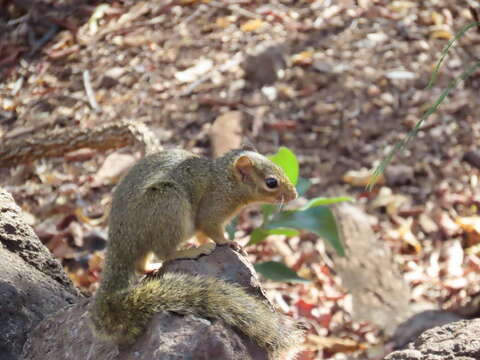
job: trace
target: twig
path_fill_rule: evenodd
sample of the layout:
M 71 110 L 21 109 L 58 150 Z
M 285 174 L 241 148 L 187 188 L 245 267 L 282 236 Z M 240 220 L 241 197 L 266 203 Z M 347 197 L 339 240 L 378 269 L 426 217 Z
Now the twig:
M 215 71 L 223 72 L 237 65 L 241 62 L 243 58 L 243 53 L 239 52 L 230 59 L 218 67 L 215 68 L 195 81 L 177 95 L 179 97 L 190 95 L 192 91 L 204 82 L 209 80 L 212 76 Z
M 95 43 L 103 39 L 106 35 L 111 34 L 117 33 L 119 31 L 124 31 L 142 26 L 148 25 L 152 25 L 163 22 L 163 17 L 161 16 L 165 13 L 172 7 L 177 3 L 173 0 L 169 0 L 164 2 L 161 8 L 156 13 L 161 15 L 147 21 L 143 21 L 136 24 L 132 22 L 137 19 L 149 11 L 148 5 L 144 7 L 144 11 L 140 11 L 130 17 L 128 20 L 130 22 L 130 26 L 124 22 L 118 22 L 108 28 L 104 29 L 100 31 L 94 36 L 90 39 L 86 39 L 86 43 Z
M 27 163 L 42 158 L 56 157 L 63 156 L 65 153 L 86 147 L 99 150 L 104 150 L 115 149 L 126 146 L 135 145 L 139 146 L 144 154 L 148 154 L 162 149 L 157 136 L 144 124 L 136 121 L 122 120 L 91 129 L 67 128 L 50 131 L 38 131 L 32 135 L 15 138 L 0 143 L 0 168 L 14 166 L 23 163 Z
M 239 4 L 238 2 L 234 3 L 227 4 L 224 2 L 212 1 L 207 4 L 211 6 L 218 8 L 224 9 L 227 7 L 229 10 L 238 15 L 244 16 L 248 18 L 257 19 L 261 17 L 257 14 L 243 8 L 238 5 Z
M 95 98 L 95 95 L 92 86 L 91 87 L 90 75 L 88 70 L 84 70 L 83 75 L 83 80 L 85 89 L 89 103 L 93 110 L 97 112 L 101 112 L 101 109 Z
M 55 24 L 53 24 L 48 30 L 39 40 L 35 40 L 35 36 L 32 29 L 28 32 L 29 38 L 29 40 L 32 46 L 32 49 L 28 52 L 27 57 L 31 57 L 32 56 L 42 47 L 55 36 L 59 29 L 59 27 Z
M 18 24 L 24 21 L 28 21 L 30 17 L 30 13 L 28 13 L 24 15 L 12 20 L 8 21 L 7 24 L 9 26 Z
M 234 4 L 227 7 L 231 10 L 231 11 L 240 15 L 254 19 L 257 19 L 261 17 L 257 14 L 243 8 L 236 4 Z
M 24 83 L 24 78 L 22 75 L 15 83 L 11 93 L 14 97 L 15 96 L 18 94 L 22 87 Z
M 186 24 L 190 23 L 192 21 L 198 17 L 209 8 L 203 4 L 200 4 L 193 13 L 189 15 L 186 19 L 182 21 L 179 25 Z

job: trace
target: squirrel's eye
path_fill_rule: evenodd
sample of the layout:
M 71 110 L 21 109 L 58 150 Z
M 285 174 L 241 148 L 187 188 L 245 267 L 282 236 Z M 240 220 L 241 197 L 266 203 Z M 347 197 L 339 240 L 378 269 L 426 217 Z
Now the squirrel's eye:
M 265 179 L 265 183 L 267 187 L 271 189 L 275 189 L 278 185 L 278 182 L 276 178 L 272 177 L 269 177 Z

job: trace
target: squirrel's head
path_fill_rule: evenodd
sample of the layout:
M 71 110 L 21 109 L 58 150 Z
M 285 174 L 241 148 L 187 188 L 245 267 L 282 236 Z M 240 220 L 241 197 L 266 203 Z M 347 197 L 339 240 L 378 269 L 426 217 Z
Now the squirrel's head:
M 255 201 L 270 203 L 278 203 L 287 202 L 293 200 L 297 197 L 297 193 L 295 187 L 282 169 L 267 158 L 253 151 L 241 151 L 234 160 L 233 164 L 235 175 L 242 184 L 249 187 Z

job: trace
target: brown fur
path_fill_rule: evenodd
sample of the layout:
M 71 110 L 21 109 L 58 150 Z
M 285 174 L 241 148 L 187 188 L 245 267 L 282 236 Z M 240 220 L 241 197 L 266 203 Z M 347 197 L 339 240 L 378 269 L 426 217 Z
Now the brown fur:
M 170 150 L 148 156 L 137 163 L 120 183 L 114 193 L 110 217 L 109 240 L 102 282 L 95 298 L 92 314 L 93 326 L 99 336 L 110 339 L 120 345 L 129 345 L 143 332 L 154 313 L 164 310 L 210 318 L 219 318 L 240 330 L 274 355 L 297 343 L 301 337 L 301 331 L 285 318 L 273 312 L 261 301 L 249 295 L 241 287 L 212 278 L 172 273 L 165 274 L 160 278 L 136 285 L 138 267 L 146 266 L 145 259 L 153 252 L 161 261 L 174 257 L 178 246 L 198 232 L 221 244 L 227 241 L 224 237 L 224 226 L 242 207 L 253 202 L 263 202 L 274 203 L 295 198 L 296 194 L 294 187 L 280 168 L 258 153 L 242 150 L 235 150 L 216 160 L 203 159 L 183 150 Z M 275 177 L 279 184 L 278 189 L 270 189 L 265 186 L 265 177 Z

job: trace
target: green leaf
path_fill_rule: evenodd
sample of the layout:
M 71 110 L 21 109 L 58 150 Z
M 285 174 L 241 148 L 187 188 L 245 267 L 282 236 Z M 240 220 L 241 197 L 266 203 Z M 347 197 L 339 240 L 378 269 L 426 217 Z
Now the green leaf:
M 289 149 L 285 147 L 280 147 L 277 153 L 268 157 L 270 160 L 282 168 L 285 172 L 287 176 L 294 185 L 297 184 L 298 177 L 299 173 L 299 166 L 298 161 L 294 153 Z
M 299 276 L 296 272 L 292 270 L 282 263 L 273 261 L 267 261 L 269 262 L 258 263 L 254 265 L 257 272 L 261 274 L 265 277 L 272 280 L 276 281 L 289 282 L 310 282 L 310 281 Z
M 265 204 L 261 205 L 261 206 L 263 217 L 263 223 L 266 223 L 271 215 L 278 211 L 279 206 L 277 205 Z
M 304 210 L 315 207 L 319 206 L 323 206 L 347 201 L 354 201 L 354 199 L 350 197 L 338 197 L 330 198 L 320 197 L 316 197 L 318 198 L 311 199 L 307 204 L 303 206 L 300 210 Z
M 262 228 L 256 228 L 250 235 L 250 240 L 248 244 L 249 245 L 253 245 L 258 243 L 262 241 L 267 237 L 270 235 L 285 235 L 290 237 L 299 235 L 299 231 L 295 229 L 287 228 L 283 228 L 269 229 L 269 230 Z
M 345 255 L 344 249 L 339 238 L 336 222 L 332 212 L 327 206 L 317 206 L 306 210 L 286 211 L 278 213 L 271 222 L 270 222 L 264 226 L 268 229 L 281 228 L 292 228 L 302 230 L 302 229 L 310 231 L 326 239 L 341 256 Z
M 226 229 L 228 236 L 230 240 L 233 240 L 235 236 L 236 227 L 238 223 L 238 217 L 236 217 L 231 221 L 230 221 L 226 227 Z
M 299 197 L 303 195 L 310 187 L 312 183 L 309 179 L 304 179 L 306 178 L 299 177 L 297 181 L 296 188 L 297 192 Z

